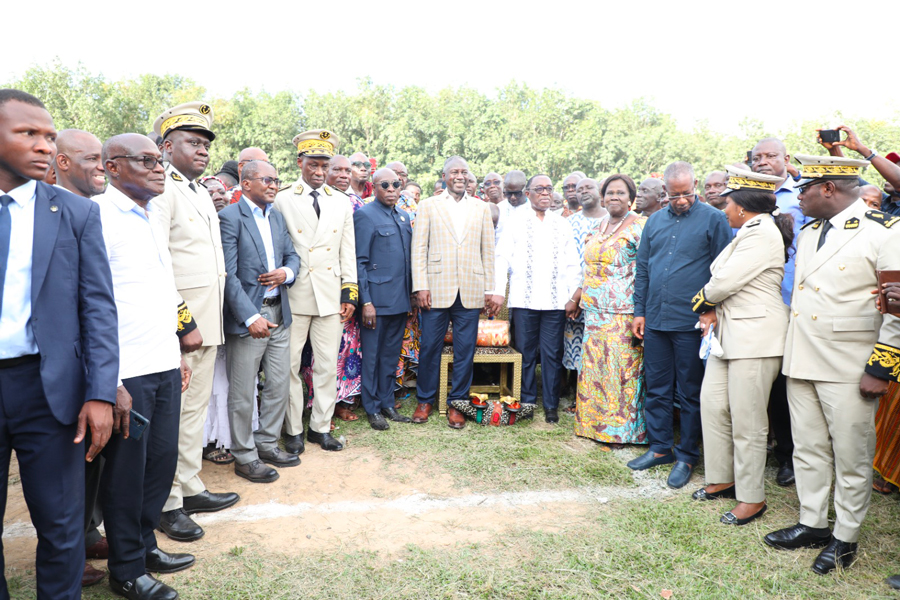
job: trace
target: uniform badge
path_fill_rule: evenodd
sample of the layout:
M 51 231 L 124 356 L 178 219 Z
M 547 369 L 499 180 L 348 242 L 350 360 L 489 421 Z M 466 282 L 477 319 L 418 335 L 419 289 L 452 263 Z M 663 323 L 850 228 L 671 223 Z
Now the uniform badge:
M 56 211 L 57 213 L 59 209 L 57 205 L 51 205 L 50 207 L 50 211 L 55 213 Z
M 324 140 L 325 140 L 329 139 L 331 134 L 330 133 L 330 132 L 326 130 L 321 132 L 319 137 Z
M 328 186 L 324 186 L 323 188 L 324 192 L 327 196 L 331 196 L 332 194 L 331 190 Z
M 814 220 L 816 221 L 811 221 L 802 226 L 801 229 L 802 230 L 808 227 L 817 228 L 820 226 L 821 222 L 820 220 Z
M 821 220 L 814 221 L 811 227 L 813 229 L 817 229 L 821 226 L 822 222 Z
M 884 212 L 873 210 L 871 210 L 866 212 L 866 217 L 883 225 L 884 227 L 889 228 L 893 226 L 896 222 L 900 221 L 900 217 L 895 216 L 891 216 Z
M 294 189 L 294 194 L 298 195 L 302 195 L 304 190 L 304 189 L 303 185 L 298 183 Z
M 405 217 L 401 216 L 400 218 L 401 222 L 405 222 Z
M 854 217 L 854 218 L 849 219 L 845 222 L 844 229 L 847 230 L 851 229 L 855 229 L 859 227 L 859 219 Z
M 211 109 L 212 108 L 208 105 L 204 104 L 199 107 L 199 112 L 204 115 L 206 115 L 210 113 Z
M 177 173 L 173 171 L 171 174 L 171 178 L 176 181 L 178 182 L 182 182 L 183 178 Z

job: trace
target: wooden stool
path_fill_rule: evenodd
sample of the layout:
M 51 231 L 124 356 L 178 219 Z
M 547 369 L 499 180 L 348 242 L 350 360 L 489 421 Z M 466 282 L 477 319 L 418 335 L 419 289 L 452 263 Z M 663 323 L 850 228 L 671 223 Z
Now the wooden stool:
M 474 363 L 488 363 L 500 365 L 500 380 L 499 385 L 472 385 L 470 391 L 476 393 L 486 393 L 512 396 L 518 400 L 521 392 L 522 355 L 511 347 L 476 347 L 474 358 Z M 438 395 L 438 407 L 440 415 L 445 415 L 447 410 L 447 399 L 450 385 L 449 368 L 453 361 L 452 345 L 444 345 L 441 357 L 440 375 Z M 510 387 L 509 380 L 511 374 L 512 382 Z M 508 371 L 512 364 L 512 373 Z

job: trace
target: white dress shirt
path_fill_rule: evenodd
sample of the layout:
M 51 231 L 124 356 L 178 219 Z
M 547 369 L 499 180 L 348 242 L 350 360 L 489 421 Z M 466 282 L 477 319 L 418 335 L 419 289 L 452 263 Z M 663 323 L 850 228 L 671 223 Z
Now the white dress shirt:
M 148 202 L 147 211 L 110 184 L 104 193 L 93 198 L 99 206 L 104 239 L 109 259 L 118 316 L 119 348 L 120 352 L 119 380 L 172 370 L 180 366 L 180 349 L 177 334 L 179 297 L 175 285 L 170 254 L 153 208 L 153 201 Z
M 469 210 L 469 197 L 467 193 L 464 193 L 463 197 L 458 201 L 445 190 L 442 199 L 446 206 L 450 216 L 457 239 L 461 239 L 464 232 Z
M 507 222 L 495 253 L 495 289 L 492 294 L 504 296 L 509 276 L 509 307 L 539 310 L 564 310 L 567 303 L 581 283 L 580 262 L 571 227 L 567 220 L 556 214 L 546 212 L 543 220 L 539 219 L 529 203 L 527 210 L 517 209 L 515 215 Z
M 250 208 L 256 225 L 262 239 L 266 255 L 268 272 L 275 270 L 275 266 L 274 245 L 269 217 L 273 208 L 271 204 L 264 212 L 243 193 L 240 201 L 244 201 Z M 295 275 L 291 269 L 287 267 L 279 267 L 285 272 L 286 276 L 285 284 L 289 284 L 294 281 Z M 280 286 L 272 290 L 267 290 L 264 294 L 265 298 L 275 297 L 280 295 Z M 248 327 L 254 322 L 262 316 L 258 313 L 245 320 L 245 325 Z
M 0 360 L 35 354 L 39 352 L 30 321 L 32 315 L 31 294 L 34 227 L 34 216 L 36 197 L 36 180 L 29 180 L 24 184 L 8 192 L 0 191 L 0 195 L 7 195 L 13 198 L 8 207 L 11 220 L 11 235 L 0 317 Z

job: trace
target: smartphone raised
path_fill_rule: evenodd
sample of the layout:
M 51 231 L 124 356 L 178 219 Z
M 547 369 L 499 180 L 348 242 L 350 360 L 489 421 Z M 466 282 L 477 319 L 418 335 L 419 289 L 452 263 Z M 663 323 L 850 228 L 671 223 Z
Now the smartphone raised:
M 819 131 L 819 135 L 823 143 L 834 143 L 840 141 L 840 131 L 832 129 L 824 129 Z

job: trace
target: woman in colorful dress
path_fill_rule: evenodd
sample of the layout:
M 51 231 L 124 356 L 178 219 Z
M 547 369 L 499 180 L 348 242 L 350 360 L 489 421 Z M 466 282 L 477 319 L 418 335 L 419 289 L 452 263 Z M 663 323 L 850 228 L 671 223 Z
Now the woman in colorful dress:
M 643 349 L 631 334 L 631 325 L 634 318 L 634 281 L 637 252 L 646 218 L 629 211 L 636 195 L 636 186 L 630 177 L 616 173 L 604 181 L 600 192 L 610 216 L 596 224 L 585 241 L 583 287 L 574 294 L 584 312 L 585 328 L 582 349 L 582 362 L 576 399 L 575 435 L 610 444 L 647 444 L 643 407 L 645 392 L 642 364 Z
M 404 333 L 403 341 L 396 376 L 397 389 L 405 387 L 408 381 L 415 378 L 417 372 L 419 352 L 419 340 L 420 334 L 418 309 L 414 306 L 408 318 Z M 421 188 L 417 183 L 409 181 L 396 206 L 407 212 L 410 219 L 410 225 L 414 228 L 416 219 L 417 205 L 421 197 Z M 395 403 L 396 408 L 401 407 L 399 398 Z

